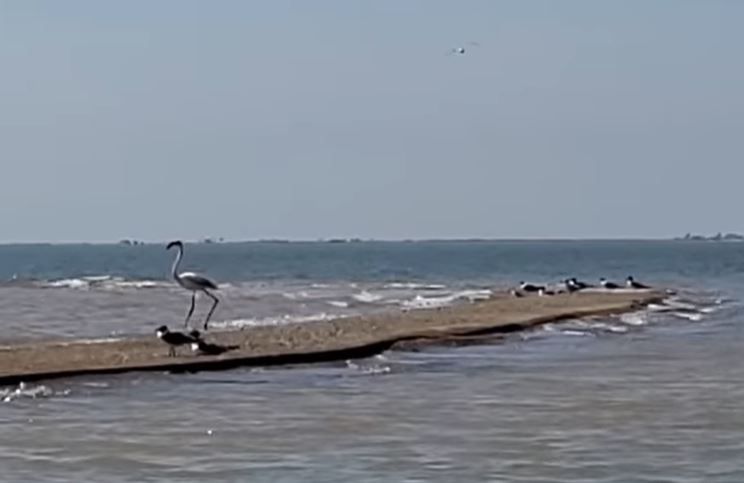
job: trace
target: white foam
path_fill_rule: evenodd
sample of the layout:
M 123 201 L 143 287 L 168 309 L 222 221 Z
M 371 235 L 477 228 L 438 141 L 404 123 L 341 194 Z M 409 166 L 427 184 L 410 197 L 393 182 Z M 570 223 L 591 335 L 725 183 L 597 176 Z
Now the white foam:
M 438 284 L 426 284 L 411 282 L 392 282 L 384 285 L 384 288 L 391 289 L 399 289 L 422 290 L 441 290 L 446 288 L 446 285 Z
M 322 313 L 306 315 L 285 315 L 277 317 L 255 318 L 238 319 L 216 322 L 210 322 L 210 327 L 227 328 L 238 328 L 283 325 L 297 323 L 304 323 L 342 318 L 343 316 L 336 314 L 330 314 L 323 312 Z
M 62 346 L 85 344 L 91 345 L 92 344 L 103 344 L 116 342 L 124 340 L 123 338 L 119 337 L 107 337 L 109 338 L 89 339 L 77 339 L 69 341 L 55 343 L 55 345 Z
M 142 289 L 153 288 L 161 286 L 169 286 L 170 282 L 151 280 L 129 280 L 119 277 L 115 277 L 108 275 L 98 275 L 94 276 L 86 276 L 78 278 L 71 278 L 48 281 L 49 282 L 41 282 L 41 286 L 47 288 L 89 289 L 96 288 L 100 288 L 105 290 L 128 289 Z
M 602 322 L 591 322 L 586 325 L 592 330 L 616 333 L 628 333 L 628 327 L 614 324 L 610 324 Z
M 154 288 L 166 285 L 164 282 L 160 282 L 152 280 L 137 280 L 129 281 L 123 280 L 121 281 L 117 281 L 109 284 L 107 283 L 103 284 L 105 288 L 128 288 L 143 289 Z
M 357 294 L 353 294 L 352 297 L 359 302 L 366 303 L 373 303 L 379 301 L 384 297 L 382 295 L 376 294 L 364 290 Z
M 98 283 L 110 280 L 114 279 L 113 278 L 113 277 L 109 275 L 98 275 L 94 276 L 86 276 L 82 277 L 82 279 L 88 282 L 93 283 Z
M 405 308 L 410 309 L 417 309 L 434 308 L 447 306 L 452 304 L 458 300 L 462 299 L 470 301 L 484 300 L 489 298 L 493 292 L 487 289 L 481 290 L 466 290 L 453 293 L 449 295 L 438 297 L 426 297 L 418 295 L 411 300 L 404 301 L 401 305 Z
M 349 307 L 349 303 L 344 301 L 332 300 L 326 302 L 328 303 L 328 304 L 335 307 L 342 308 L 347 308 Z
M 561 334 L 575 336 L 588 336 L 592 335 L 590 332 L 577 330 L 573 330 L 567 329 L 569 330 L 561 330 Z
M 698 321 L 702 320 L 702 314 L 698 313 L 690 312 L 671 312 L 674 316 L 692 321 Z
M 69 279 L 63 279 L 49 282 L 45 285 L 52 288 L 70 288 L 77 289 L 88 288 L 90 283 L 85 280 L 76 278 Z
M 647 307 L 648 310 L 654 312 L 664 312 L 672 310 L 669 306 L 661 304 L 649 304 Z
M 647 324 L 647 318 L 645 313 L 640 312 L 630 313 L 620 315 L 620 321 L 628 325 L 636 326 L 645 325 Z
M 670 307 L 674 309 L 678 309 L 690 311 L 696 311 L 698 307 L 692 303 L 688 302 L 675 298 L 672 298 L 665 300 L 665 304 Z
M 66 390 L 59 392 L 53 390 L 47 386 L 41 385 L 33 386 L 29 386 L 22 381 L 16 389 L 0 389 L 0 401 L 7 403 L 11 402 L 17 399 L 26 398 L 31 399 L 46 398 L 58 395 L 68 395 L 70 391 Z
M 386 374 L 392 372 L 392 368 L 386 365 L 381 365 L 375 364 L 367 366 L 358 364 L 350 360 L 345 361 L 347 368 L 348 368 L 366 375 L 375 375 Z
M 455 300 L 451 296 L 439 297 L 425 297 L 418 295 L 411 300 L 402 301 L 402 307 L 409 309 L 420 309 L 441 307 L 449 305 Z

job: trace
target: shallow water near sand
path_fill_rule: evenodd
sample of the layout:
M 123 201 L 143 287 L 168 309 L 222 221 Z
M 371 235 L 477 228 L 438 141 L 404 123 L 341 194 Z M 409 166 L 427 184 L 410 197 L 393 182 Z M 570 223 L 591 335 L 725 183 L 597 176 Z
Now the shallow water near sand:
M 296 322 L 358 313 L 462 303 L 521 281 L 553 282 L 571 275 L 594 282 L 601 276 L 620 281 L 630 273 L 643 281 L 680 290 L 668 305 L 621 316 L 554 324 L 512 336 L 500 344 L 431 348 L 418 352 L 392 351 L 371 359 L 310 366 L 189 374 L 143 374 L 73 379 L 1 389 L 0 480 L 11 481 L 376 481 L 584 481 L 589 482 L 664 481 L 744 482 L 743 332 L 744 244 L 729 243 L 633 242 L 563 242 L 224 244 L 187 246 L 184 269 L 203 270 L 219 281 L 222 300 L 215 317 L 215 327 Z M 4 329 L 0 342 L 54 338 L 107 337 L 149 332 L 159 324 L 182 325 L 189 297 L 166 279 L 171 257 L 162 246 L 69 246 L 0 246 L 0 320 Z

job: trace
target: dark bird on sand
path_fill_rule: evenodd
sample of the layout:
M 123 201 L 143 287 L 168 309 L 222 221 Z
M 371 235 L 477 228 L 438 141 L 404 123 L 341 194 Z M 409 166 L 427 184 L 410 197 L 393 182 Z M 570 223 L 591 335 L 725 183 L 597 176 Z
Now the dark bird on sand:
M 619 289 L 620 287 L 619 285 L 609 281 L 604 278 L 600 278 L 600 284 L 603 288 L 608 289 Z
M 199 340 L 199 335 L 198 331 L 194 331 L 190 334 L 185 334 L 181 332 L 173 332 L 169 330 L 167 326 L 163 325 L 155 331 L 157 337 L 167 344 L 169 345 L 169 357 L 176 357 L 176 348 L 180 346 L 194 343 Z
M 542 289 L 544 291 L 546 287 L 527 283 L 522 281 L 519 285 L 520 285 L 520 289 L 525 292 L 538 292 Z
M 591 286 L 590 285 L 584 282 L 577 280 L 577 278 L 573 277 L 567 280 L 567 282 L 576 290 L 582 290 L 587 288 Z
M 632 276 L 628 276 L 626 280 L 626 285 L 628 288 L 641 289 L 647 289 L 651 287 L 635 281 L 633 277 Z
M 201 339 L 197 339 L 196 341 L 191 344 L 192 351 L 197 352 L 204 355 L 219 355 L 231 350 L 239 349 L 238 345 L 224 346 L 207 342 Z

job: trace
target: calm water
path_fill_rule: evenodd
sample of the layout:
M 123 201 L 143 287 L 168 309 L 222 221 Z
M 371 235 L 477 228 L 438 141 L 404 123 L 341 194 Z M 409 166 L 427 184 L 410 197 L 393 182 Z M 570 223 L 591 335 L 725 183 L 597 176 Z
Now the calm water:
M 468 243 L 255 244 L 188 246 L 184 268 L 204 271 L 219 281 L 223 302 L 215 315 L 216 326 L 288 323 L 363 312 L 434 306 L 475 298 L 524 279 L 550 282 L 573 275 L 592 281 L 603 275 L 618 280 L 632 273 L 640 280 L 681 289 L 668 311 L 651 310 L 603 320 L 572 321 L 513 336 L 503 344 L 387 353 L 373 359 L 324 365 L 183 375 L 143 374 L 77 379 L 1 389 L 0 481 L 408 481 L 624 482 L 629 481 L 744 482 L 744 378 L 743 333 L 744 245 L 659 242 L 486 242 Z M 103 337 L 148 332 L 161 323 L 181 325 L 190 297 L 166 280 L 171 255 L 160 246 L 0 246 L 0 319 L 4 340 L 62 337 Z

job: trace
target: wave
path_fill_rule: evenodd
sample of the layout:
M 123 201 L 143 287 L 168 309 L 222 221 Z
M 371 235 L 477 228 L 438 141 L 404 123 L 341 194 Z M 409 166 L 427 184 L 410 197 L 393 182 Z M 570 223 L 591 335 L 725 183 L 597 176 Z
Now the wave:
M 18 399 L 32 399 L 47 398 L 55 396 L 67 396 L 70 392 L 69 388 L 63 391 L 55 391 L 47 386 L 41 385 L 30 386 L 23 382 L 21 382 L 16 388 L 10 389 L 0 389 L 0 400 L 4 403 L 8 403 Z
M 146 289 L 171 286 L 173 282 L 162 280 L 140 279 L 126 279 L 122 277 L 107 275 L 97 275 L 93 276 L 86 276 L 75 278 L 68 278 L 46 281 L 39 281 L 31 282 L 31 286 L 43 288 L 59 288 L 85 290 L 90 289 L 117 290 L 115 289 Z
M 364 303 L 373 303 L 382 300 L 384 296 L 377 294 L 373 293 L 363 290 L 362 292 L 355 294 L 351 296 L 356 301 Z
M 637 326 L 646 325 L 648 322 L 648 314 L 644 311 L 642 312 L 636 312 L 625 314 L 620 315 L 619 319 L 622 323 L 633 326 Z
M 398 289 L 421 290 L 442 290 L 447 288 L 447 286 L 442 284 L 427 284 L 411 282 L 392 282 L 384 285 L 383 287 L 386 289 Z
M 349 307 L 349 303 L 344 301 L 334 300 L 330 300 L 325 303 L 334 307 L 341 308 L 347 308 Z
M 465 290 L 453 293 L 449 295 L 437 297 L 427 297 L 420 295 L 416 295 L 413 299 L 402 302 L 402 307 L 409 309 L 415 309 L 436 308 L 451 305 L 460 300 L 466 300 L 471 302 L 488 299 L 492 296 L 493 292 L 488 289 L 482 289 L 478 290 Z
M 363 375 L 377 375 L 388 374 L 392 372 L 392 368 L 388 365 L 385 364 L 367 363 L 362 362 L 358 363 L 351 360 L 346 360 L 345 363 L 347 368 L 360 373 Z
M 688 312 L 684 312 L 677 311 L 671 313 L 676 317 L 692 321 L 698 321 L 702 320 L 704 314 L 700 313 Z
M 321 312 L 321 313 L 306 315 L 285 315 L 273 317 L 257 318 L 245 318 L 222 321 L 216 321 L 210 322 L 210 327 L 214 327 L 226 329 L 238 329 L 248 327 L 270 326 L 283 325 L 312 322 L 337 319 L 345 317 L 344 315 L 332 314 Z

